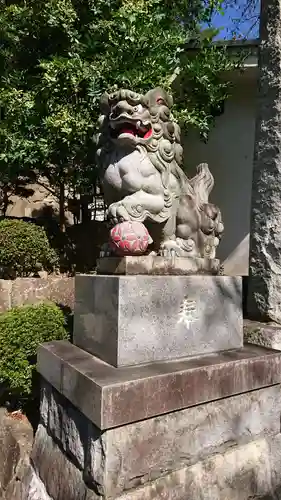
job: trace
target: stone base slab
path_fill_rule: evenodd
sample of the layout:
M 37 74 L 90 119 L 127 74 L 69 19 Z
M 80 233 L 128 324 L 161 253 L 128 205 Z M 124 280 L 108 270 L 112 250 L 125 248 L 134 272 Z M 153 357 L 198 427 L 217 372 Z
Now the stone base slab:
M 31 481 L 27 484 L 22 495 L 16 500 L 130 500 L 233 500 L 279 500 L 281 496 L 281 433 L 276 436 L 269 438 L 260 438 L 251 442 L 231 448 L 225 452 L 214 455 L 189 467 L 175 471 L 144 486 L 127 492 L 115 498 L 98 495 L 95 491 L 86 488 L 81 492 L 77 487 L 76 476 L 66 476 L 63 472 L 59 477 L 56 473 L 54 477 L 58 480 L 56 490 L 51 492 L 56 496 L 50 497 L 47 493 L 37 472 L 31 467 L 25 482 Z M 56 467 L 58 458 L 55 463 L 53 454 L 46 456 L 47 463 L 51 469 Z M 73 485 L 70 491 L 69 484 Z
M 216 275 L 220 273 L 220 261 L 217 259 L 182 257 L 169 258 L 158 256 L 149 255 L 147 256 L 135 256 L 113 257 L 104 257 L 97 260 L 97 273 L 109 275 L 113 274 L 120 275 L 184 275 L 205 274 Z
M 281 434 L 271 439 L 262 438 L 241 446 L 236 446 L 224 453 L 214 455 L 190 467 L 175 471 L 141 488 L 126 493 L 118 498 L 118 500 L 207 500 L 279 500 L 281 496 Z
M 107 429 L 142 420 L 193 406 L 280 383 L 281 379 L 281 353 L 272 350 L 250 345 L 241 349 L 175 361 L 155 363 L 139 366 L 116 368 L 91 355 L 66 341 L 55 341 L 41 345 L 38 352 L 38 369 L 43 378 L 55 388 L 100 429 Z
M 80 470 L 88 486 L 106 498 L 114 498 L 125 492 L 147 484 L 172 472 L 194 464 L 205 457 L 218 453 L 223 453 L 230 447 L 253 440 L 262 435 L 277 435 L 280 430 L 281 392 L 278 385 L 196 406 L 105 431 L 99 430 L 94 424 L 47 383 L 42 383 L 41 425 L 38 431 L 32 455 L 33 464 L 44 472 L 44 483 L 53 483 L 53 478 L 48 478 L 49 471 L 47 455 L 56 453 L 53 440 L 73 464 Z M 75 472 L 77 480 L 81 477 L 81 473 Z
M 242 297 L 242 282 L 240 277 L 212 276 L 108 276 L 77 275 L 75 281 L 74 344 L 116 367 L 134 365 L 156 361 L 173 359 L 242 347 L 243 341 Z
M 73 408 L 64 407 L 65 416 L 57 407 L 56 412 L 59 419 L 55 424 L 55 435 L 52 434 L 52 429 L 43 422 L 38 427 L 31 456 L 31 464 L 23 484 L 21 500 L 163 500 L 242 500 L 279 500 L 281 493 L 281 434 L 274 434 L 277 425 L 270 426 L 273 435 L 255 436 L 253 431 L 258 430 L 256 423 L 252 423 L 247 436 L 247 423 L 254 421 L 256 411 L 261 403 L 261 411 L 255 417 L 259 417 L 265 409 L 265 428 L 270 412 L 274 412 L 272 405 L 275 395 L 268 396 L 266 388 L 255 395 L 247 395 L 244 402 L 240 396 L 219 402 L 221 406 L 214 407 L 214 403 L 206 404 L 206 417 L 198 421 L 198 428 L 191 414 L 186 418 L 184 427 L 167 425 L 168 438 L 174 433 L 175 441 L 167 456 L 165 456 L 165 435 L 160 434 L 160 450 L 157 417 L 155 431 L 147 435 L 140 429 L 140 434 L 136 435 L 137 428 L 126 426 L 101 433 L 88 422 L 81 420 L 78 413 L 75 417 L 75 422 L 69 422 L 68 428 L 73 431 L 67 438 L 73 441 L 72 452 L 80 448 L 79 429 L 86 439 L 87 445 L 82 463 L 77 462 L 64 441 L 62 419 L 74 418 Z M 209 449 L 209 455 L 193 456 L 194 461 L 190 460 L 194 448 L 193 444 L 190 455 L 189 446 L 194 439 L 199 447 L 200 439 L 204 450 L 214 431 L 219 439 L 218 444 L 224 440 L 224 445 Z M 181 430 L 191 434 L 186 442 L 180 436 Z M 216 411 L 218 419 L 217 424 L 218 429 L 214 428 L 212 420 L 216 418 Z M 270 411 L 266 410 L 266 401 L 270 403 Z M 153 427 L 149 420 L 145 422 L 153 431 Z M 207 409 L 211 410 L 209 423 Z M 233 399 L 228 409 L 227 402 Z M 59 428 L 63 434 L 58 435 Z M 200 408 L 196 413 L 200 416 Z M 46 414 L 43 410 L 43 420 Z

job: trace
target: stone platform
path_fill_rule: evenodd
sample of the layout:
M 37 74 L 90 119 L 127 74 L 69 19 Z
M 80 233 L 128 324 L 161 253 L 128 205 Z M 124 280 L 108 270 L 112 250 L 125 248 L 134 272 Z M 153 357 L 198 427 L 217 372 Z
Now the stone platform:
M 104 257 L 97 260 L 97 274 L 114 275 L 144 275 L 192 275 L 199 274 L 217 275 L 220 271 L 220 262 L 218 259 L 214 259 L 194 257 L 176 257 L 170 258 L 151 255 L 145 256 L 135 256 L 113 257 Z
M 21 500 L 127 500 L 199 500 L 245 500 L 257 498 L 276 499 L 281 481 L 281 446 L 280 423 L 281 401 L 280 383 L 281 379 L 281 353 L 252 345 L 223 353 L 133 367 L 114 368 L 65 341 L 45 343 L 39 350 L 38 369 L 43 378 L 41 401 L 41 422 L 36 434 L 30 466 L 25 479 L 26 490 Z
M 281 380 L 281 352 L 255 346 L 245 346 L 244 348 L 220 353 L 175 361 L 152 363 L 147 365 L 117 368 L 106 363 L 66 341 L 56 341 L 43 344 L 38 350 L 38 369 L 43 378 L 62 394 L 98 427 L 102 430 L 119 426 L 200 404 L 278 384 Z
M 111 276 L 77 275 L 75 282 L 74 344 L 116 367 L 173 359 L 242 347 L 243 339 L 242 308 L 242 282 L 240 277 L 214 276 Z

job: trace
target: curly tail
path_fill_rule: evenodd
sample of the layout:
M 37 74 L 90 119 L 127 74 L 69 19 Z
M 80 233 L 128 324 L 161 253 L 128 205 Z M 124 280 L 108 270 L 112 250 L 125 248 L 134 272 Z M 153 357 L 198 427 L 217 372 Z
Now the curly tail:
M 196 199 L 197 205 L 200 207 L 205 204 L 208 204 L 209 196 L 213 188 L 214 184 L 214 179 L 210 171 L 207 163 L 203 163 L 198 165 L 196 171 L 197 169 L 197 175 L 190 179 L 189 182 L 193 188 Z

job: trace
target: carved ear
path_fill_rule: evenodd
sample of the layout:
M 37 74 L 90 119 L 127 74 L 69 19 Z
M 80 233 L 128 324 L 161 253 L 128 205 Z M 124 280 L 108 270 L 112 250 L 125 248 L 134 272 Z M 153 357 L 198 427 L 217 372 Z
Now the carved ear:
M 173 105 L 173 101 L 172 96 L 169 95 L 166 91 L 159 87 L 152 90 L 148 91 L 146 95 L 144 97 L 144 101 L 148 106 L 159 105 L 166 105 L 170 109 Z
M 167 102 L 167 106 L 170 108 L 172 108 L 173 104 L 173 100 L 172 96 L 167 93 L 166 94 Z
M 156 98 L 156 103 L 159 105 L 165 105 L 169 108 L 171 108 L 173 105 L 173 101 L 172 96 L 167 93 L 166 91 L 161 88 L 157 88 L 156 90 L 155 88 Z
M 167 94 L 166 93 L 165 97 L 161 95 L 159 95 L 156 97 L 156 101 L 157 105 L 164 105 L 170 108 L 172 107 L 173 103 L 172 97 Z
M 164 100 L 162 96 L 157 96 L 156 99 L 156 103 L 159 105 L 167 105 L 166 101 Z
M 104 94 L 102 94 L 100 101 L 100 109 L 102 113 L 102 114 L 106 115 L 108 114 L 110 110 L 109 101 L 109 95 L 106 91 Z

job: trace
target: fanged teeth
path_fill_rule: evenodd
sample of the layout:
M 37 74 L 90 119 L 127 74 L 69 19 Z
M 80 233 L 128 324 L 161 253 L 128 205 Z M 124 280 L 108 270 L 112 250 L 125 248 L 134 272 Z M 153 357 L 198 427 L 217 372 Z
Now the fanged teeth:
M 139 120 L 138 122 L 137 120 L 136 127 L 137 130 L 140 129 L 141 125 L 141 121 Z

